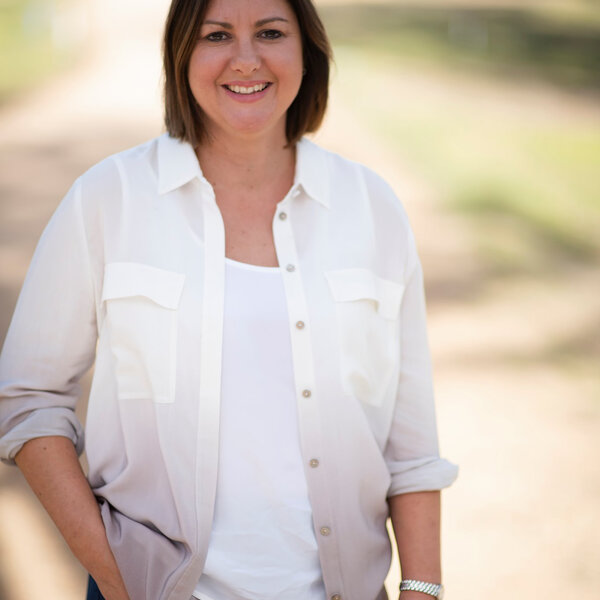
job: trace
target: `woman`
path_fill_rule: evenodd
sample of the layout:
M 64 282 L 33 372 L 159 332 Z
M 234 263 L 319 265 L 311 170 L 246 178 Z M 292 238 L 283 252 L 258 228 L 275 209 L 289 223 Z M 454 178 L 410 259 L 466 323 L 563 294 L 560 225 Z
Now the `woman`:
M 18 464 L 81 563 L 92 575 L 89 596 L 111 600 L 249 599 L 373 600 L 387 597 L 382 587 L 391 559 L 385 519 L 391 514 L 403 570 L 402 600 L 440 597 L 439 490 L 453 482 L 457 469 L 438 456 L 420 265 L 406 216 L 390 188 L 370 170 L 318 148 L 301 136 L 318 128 L 326 108 L 330 49 L 320 21 L 310 0 L 172 0 L 164 39 L 166 135 L 101 162 L 76 181 L 43 234 L 20 297 L 1 358 L 0 457 Z M 96 360 L 88 411 L 85 446 L 90 467 L 86 479 L 76 457 L 84 448 L 82 429 L 74 414 L 79 379 Z

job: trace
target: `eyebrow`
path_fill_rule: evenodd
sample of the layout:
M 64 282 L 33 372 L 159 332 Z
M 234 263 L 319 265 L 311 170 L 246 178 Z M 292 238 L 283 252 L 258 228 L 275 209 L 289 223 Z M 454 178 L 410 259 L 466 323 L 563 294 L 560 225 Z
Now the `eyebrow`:
M 272 22 L 283 22 L 288 23 L 289 21 L 282 17 L 268 17 L 260 20 L 255 23 L 255 27 L 260 27 Z M 225 29 L 233 29 L 233 25 L 231 23 L 211 20 L 205 20 L 202 25 L 216 25 L 221 27 Z

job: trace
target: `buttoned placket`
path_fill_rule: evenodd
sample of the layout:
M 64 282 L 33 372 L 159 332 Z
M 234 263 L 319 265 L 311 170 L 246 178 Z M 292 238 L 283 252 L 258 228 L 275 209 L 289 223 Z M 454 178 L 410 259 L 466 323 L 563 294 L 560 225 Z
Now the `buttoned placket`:
M 315 387 L 314 360 L 311 342 L 311 325 L 303 283 L 302 270 L 294 239 L 292 214 L 294 203 L 301 201 L 303 192 L 298 183 L 277 206 L 273 221 L 273 231 L 276 254 L 280 265 L 285 265 L 284 285 L 288 314 L 301 446 L 309 495 L 324 581 L 328 596 L 340 598 L 341 582 L 339 577 L 337 540 L 332 525 L 332 512 L 328 501 L 326 476 L 321 464 L 322 451 L 321 418 L 318 404 L 320 399 Z
M 202 313 L 202 332 L 200 356 L 200 370 L 202 374 L 198 412 L 197 465 L 196 481 L 197 534 L 198 553 L 203 564 L 208 551 L 209 536 L 204 535 L 206 531 L 211 529 L 217 488 L 219 445 L 222 353 L 214 350 L 222 348 L 223 332 L 225 269 L 225 232 L 223 219 L 212 186 L 205 178 L 197 178 L 194 184 L 199 186 L 203 214 L 204 258 Z

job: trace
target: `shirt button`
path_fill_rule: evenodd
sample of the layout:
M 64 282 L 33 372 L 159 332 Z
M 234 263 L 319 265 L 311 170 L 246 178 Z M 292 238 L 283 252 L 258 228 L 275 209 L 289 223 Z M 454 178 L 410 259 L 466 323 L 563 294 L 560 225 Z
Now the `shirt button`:
M 285 220 L 287 217 L 287 213 L 283 212 L 280 212 L 279 215 L 279 219 L 281 220 Z
M 296 269 L 295 265 L 291 264 L 289 264 L 286 266 L 286 270 L 289 272 L 294 272 Z
M 322 527 L 320 530 L 320 534 L 323 536 L 329 536 L 331 533 L 331 531 L 329 527 Z
M 303 329 L 305 327 L 305 323 L 302 321 L 298 321 L 296 324 L 296 328 L 299 329 Z
M 318 459 L 311 459 L 309 463 L 311 468 L 317 468 L 319 465 L 320 464 Z
M 331 597 L 331 600 L 341 600 L 341 595 L 337 594 L 336 594 Z
M 304 389 L 302 393 L 303 397 L 308 398 L 312 396 L 311 390 L 307 389 Z

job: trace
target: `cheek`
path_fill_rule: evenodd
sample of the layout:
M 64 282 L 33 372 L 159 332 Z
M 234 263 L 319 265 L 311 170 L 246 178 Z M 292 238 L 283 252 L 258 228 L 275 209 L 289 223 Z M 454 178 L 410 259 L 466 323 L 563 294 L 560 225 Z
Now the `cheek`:
M 302 60 L 302 56 L 301 52 L 286 53 L 279 57 L 278 66 L 279 72 L 285 74 L 285 77 L 290 86 L 300 86 L 302 78 L 302 71 L 303 67 Z
M 214 55 L 210 56 L 203 52 L 199 51 L 194 51 L 191 56 L 188 71 L 188 78 L 192 86 L 194 83 L 202 85 L 214 80 L 215 76 L 218 71 L 217 59 Z

